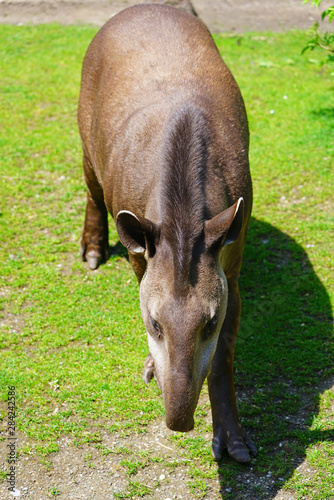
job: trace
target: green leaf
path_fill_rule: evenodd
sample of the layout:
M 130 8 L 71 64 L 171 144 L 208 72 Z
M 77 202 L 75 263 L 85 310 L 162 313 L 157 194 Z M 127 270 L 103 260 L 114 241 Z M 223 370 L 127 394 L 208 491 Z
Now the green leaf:
M 331 7 L 330 7 L 322 13 L 321 18 L 322 16 L 322 20 L 323 19 L 328 16 L 328 20 L 330 24 L 331 23 L 334 17 L 334 6 Z

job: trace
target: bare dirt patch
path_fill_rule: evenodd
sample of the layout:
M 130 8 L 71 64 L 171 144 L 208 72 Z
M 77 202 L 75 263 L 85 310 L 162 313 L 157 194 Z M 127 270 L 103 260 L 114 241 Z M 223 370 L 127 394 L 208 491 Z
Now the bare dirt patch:
M 206 482 L 206 494 L 202 497 L 200 489 L 194 491 L 190 486 L 194 478 L 192 464 L 183 454 L 182 450 L 170 437 L 176 434 L 167 429 L 162 418 L 150 423 L 143 433 L 109 432 L 105 429 L 106 422 L 92 421 L 92 432 L 98 431 L 102 439 L 97 443 L 89 443 L 76 446 L 70 436 L 64 436 L 57 440 L 58 451 L 43 456 L 33 451 L 35 443 L 21 432 L 17 432 L 16 497 L 28 500 L 45 500 L 52 498 L 79 500 L 112 500 L 120 498 L 138 499 L 143 497 L 149 500 L 166 500 L 170 499 L 195 500 L 201 498 L 209 500 L 220 500 L 229 498 L 235 500 L 293 500 L 297 498 L 291 491 L 283 489 L 284 479 L 276 476 L 274 469 L 261 474 L 256 469 L 256 459 L 248 466 L 243 467 L 237 474 L 237 484 L 231 485 L 220 473 L 216 464 L 212 463 Z M 0 407 L 5 417 L 0 428 L 0 433 L 4 438 L 0 443 L 0 457 L 6 458 L 7 453 L 6 406 L 3 402 Z M 294 468 L 307 477 L 311 477 L 314 471 L 307 461 L 295 457 Z M 208 424 L 211 420 L 207 390 L 200 397 L 199 405 L 208 409 L 205 420 Z M 0 498 L 9 500 L 15 497 L 8 492 L 6 480 L 0 483 Z M 293 429 L 305 427 L 304 411 L 290 423 Z M 314 392 L 320 392 L 333 386 L 333 378 L 314 388 Z M 208 447 L 211 440 L 211 432 L 200 434 Z M 303 405 L 304 409 L 313 404 L 311 398 L 306 397 Z M 225 461 L 229 467 L 234 467 L 235 463 L 226 456 Z M 277 451 L 289 443 L 277 443 Z M 0 471 L 7 470 L 6 464 L 0 464 Z M 188 435 L 198 435 L 199 430 L 195 430 Z M 245 394 L 239 394 L 239 402 Z
M 253 0 L 248 1 L 238 0 L 193 0 L 193 4 L 198 14 L 213 32 L 237 32 L 269 30 L 274 31 L 282 31 L 297 28 L 301 29 L 311 27 L 315 21 L 321 22 L 320 13 L 326 6 L 331 4 L 330 0 L 323 2 L 321 11 L 310 4 L 302 5 L 302 0 L 263 0 L 259 1 Z M 89 24 L 100 26 L 119 11 L 141 1 L 125 0 L 51 0 L 47 1 L 33 0 L 0 0 L 0 23 L 21 24 L 30 23 L 34 24 L 56 22 L 63 24 Z M 329 25 L 325 21 L 324 26 Z

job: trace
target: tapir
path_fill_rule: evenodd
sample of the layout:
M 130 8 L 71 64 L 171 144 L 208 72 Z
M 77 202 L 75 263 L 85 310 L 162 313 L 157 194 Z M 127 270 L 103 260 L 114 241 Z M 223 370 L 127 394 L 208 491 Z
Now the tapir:
M 234 350 L 240 317 L 240 299 L 238 280 L 252 205 L 252 187 L 248 160 L 249 132 L 244 103 L 236 82 L 222 59 L 208 30 L 200 20 L 191 14 L 166 5 L 141 4 L 125 9 L 109 20 L 94 37 L 84 58 L 78 113 L 78 121 L 83 149 L 83 169 L 88 190 L 85 219 L 81 243 L 81 256 L 92 270 L 108 258 L 108 211 L 114 217 L 120 242 L 128 249 L 130 262 L 139 282 L 140 306 L 148 340 L 149 354 L 144 364 L 144 378 L 147 383 L 153 375 L 162 393 L 167 428 L 177 431 L 188 431 L 194 428 L 194 414 L 203 382 L 207 377 L 213 424 L 212 455 L 221 461 L 225 448 L 232 459 L 247 464 L 257 450 L 241 426 L 237 410 L 233 374 Z

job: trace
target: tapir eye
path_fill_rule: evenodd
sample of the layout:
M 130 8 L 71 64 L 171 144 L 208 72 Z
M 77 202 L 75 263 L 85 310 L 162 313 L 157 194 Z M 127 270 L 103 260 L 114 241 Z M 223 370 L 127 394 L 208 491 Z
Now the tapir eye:
M 204 340 L 208 340 L 215 332 L 217 327 L 217 316 L 214 316 L 206 325 L 203 331 L 203 334 Z
M 162 334 L 162 330 L 160 326 L 156 320 L 150 315 L 149 317 L 150 319 L 151 324 L 153 327 L 155 331 L 158 335 L 158 338 L 160 338 Z

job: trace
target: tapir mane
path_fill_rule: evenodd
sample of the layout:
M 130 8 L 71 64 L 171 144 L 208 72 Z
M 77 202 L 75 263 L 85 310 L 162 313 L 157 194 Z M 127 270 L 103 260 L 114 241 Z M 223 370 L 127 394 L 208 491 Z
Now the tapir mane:
M 192 259 L 194 252 L 194 246 L 202 234 L 206 208 L 205 203 L 205 185 L 208 156 L 209 128 L 207 119 L 202 111 L 191 107 L 187 107 L 178 111 L 172 118 L 166 137 L 164 155 L 164 177 L 162 199 L 162 231 L 165 238 L 169 242 L 173 252 L 175 283 L 177 287 L 188 282 Z

